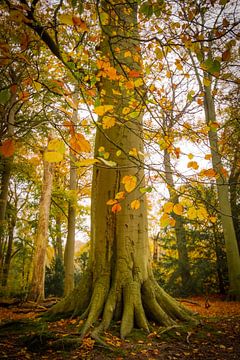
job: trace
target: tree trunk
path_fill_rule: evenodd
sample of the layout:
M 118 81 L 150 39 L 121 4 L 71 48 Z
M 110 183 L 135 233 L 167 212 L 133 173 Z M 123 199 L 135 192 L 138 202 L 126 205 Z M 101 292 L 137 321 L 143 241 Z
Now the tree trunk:
M 59 212 L 57 212 L 55 220 L 56 222 L 56 232 L 55 249 L 55 257 L 61 259 L 62 262 L 63 260 L 63 255 L 62 238 L 61 220 L 61 213 Z
M 35 246 L 33 260 L 33 272 L 30 292 L 28 298 L 34 301 L 40 301 L 44 299 L 44 291 L 45 269 L 45 262 L 46 250 L 48 238 L 48 229 L 49 217 L 51 198 L 53 178 L 54 164 L 44 161 L 44 169 L 42 191 L 39 208 L 39 215 L 37 228 L 35 242 Z
M 187 237 L 183 222 L 183 217 L 174 213 L 172 215 L 176 222 L 174 230 L 175 230 L 177 248 L 178 256 L 178 262 L 179 272 L 181 277 L 182 285 L 183 292 L 186 294 L 190 294 L 192 291 L 192 287 L 193 285 L 190 271 L 190 267 L 187 246 Z M 168 189 L 170 198 L 169 200 L 175 204 L 179 203 L 179 197 L 175 189 L 174 184 L 174 180 L 172 175 L 172 171 L 170 159 L 170 155 L 166 148 L 164 151 L 164 165 L 166 182 L 168 186 Z
M 240 259 L 237 241 L 233 221 L 230 203 L 228 183 L 223 171 L 221 156 L 218 149 L 218 143 L 217 132 L 211 131 L 211 122 L 216 122 L 216 116 L 214 102 L 211 91 L 211 85 L 207 86 L 204 86 L 204 106 L 206 122 L 210 128 L 208 135 L 211 151 L 213 168 L 217 175 L 216 180 L 219 208 L 223 230 L 226 248 L 227 261 L 228 265 L 229 281 L 230 285 L 229 290 L 229 295 L 233 298 L 240 298 Z
M 137 26 L 137 7 L 135 1 L 119 1 L 115 0 L 110 2 L 101 1 L 100 13 L 102 30 L 101 59 L 105 64 L 110 63 L 118 72 L 117 79 L 112 73 L 103 75 L 99 85 L 101 105 L 114 105 L 114 111 L 108 115 L 116 117 L 116 125 L 103 131 L 100 125 L 96 133 L 95 155 L 99 156 L 100 147 L 110 154 L 110 159 L 118 164 L 113 168 L 98 163 L 94 166 L 92 192 L 92 208 L 91 213 L 92 227 L 90 257 L 88 273 L 78 289 L 52 309 L 50 313 L 67 312 L 80 313 L 86 320 L 82 329 L 82 337 L 86 334 L 94 323 L 102 316 L 101 324 L 94 330 L 94 336 L 108 328 L 112 319 L 121 319 L 121 337 L 123 338 L 130 333 L 134 325 L 148 331 L 148 318 L 158 322 L 162 325 L 173 325 L 177 319 L 186 320 L 191 318 L 190 313 L 163 291 L 156 282 L 152 273 L 147 231 L 147 219 L 146 200 L 139 190 L 139 186 L 144 187 L 144 172 L 140 155 L 143 151 L 142 128 L 142 100 L 144 95 L 142 87 L 136 85 L 134 89 L 127 89 L 125 84 L 129 79 L 128 75 L 130 71 L 141 73 L 141 62 Z M 124 191 L 122 181 L 124 176 L 136 176 L 138 185 L 133 191 L 125 192 L 125 199 L 121 200 L 122 210 L 116 213 L 105 203 L 110 199 L 114 199 L 117 192 Z M 131 208 L 131 201 L 140 199 L 140 207 L 135 210 Z M 139 152 L 137 156 L 133 157 L 129 155 L 129 151 L 134 148 Z M 123 56 L 127 50 L 133 55 L 138 55 L 134 58 Z M 126 115 L 126 108 L 131 109 L 132 117 Z M 119 157 L 116 153 L 119 149 L 123 149 Z M 99 122 L 103 121 L 100 116 Z
M 64 297 L 70 294 L 74 287 L 74 263 L 75 241 L 76 215 L 76 199 L 70 198 L 68 205 L 68 229 L 67 240 L 65 248 L 64 257 L 64 269 L 65 273 L 64 284 Z M 69 189 L 77 198 L 77 169 L 75 164 L 76 160 L 76 156 L 74 151 L 70 150 L 70 180 Z M 72 120 L 74 124 L 77 122 L 77 111 L 75 111 L 73 115 Z
M 7 286 L 8 278 L 10 267 L 11 260 L 12 254 L 13 243 L 14 233 L 14 229 L 16 224 L 17 216 L 16 218 L 16 213 L 13 213 L 11 216 L 9 223 L 8 230 L 8 240 L 7 249 L 4 261 L 2 275 L 2 286 Z

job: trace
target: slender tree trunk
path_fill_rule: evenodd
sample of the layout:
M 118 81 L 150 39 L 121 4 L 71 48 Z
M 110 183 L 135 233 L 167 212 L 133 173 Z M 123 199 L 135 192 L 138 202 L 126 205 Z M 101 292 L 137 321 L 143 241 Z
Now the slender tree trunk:
M 45 262 L 46 250 L 48 238 L 48 229 L 49 217 L 51 198 L 53 178 L 54 164 L 44 161 L 44 169 L 42 191 L 39 207 L 39 215 L 37 228 L 35 240 L 35 247 L 33 259 L 33 272 L 30 292 L 29 295 L 29 299 L 35 301 L 41 301 L 44 297 L 44 291 L 45 269 Z
M 114 126 L 103 131 L 101 127 L 97 130 L 95 148 L 95 156 L 99 156 L 99 149 L 104 147 L 104 151 L 109 152 L 111 161 L 116 162 L 117 166 L 112 168 L 99 163 L 94 166 L 92 192 L 92 209 L 91 213 L 92 227 L 92 232 L 89 269 L 88 274 L 78 289 L 51 310 L 51 313 L 67 312 L 81 313 L 86 320 L 82 329 L 82 337 L 87 333 L 101 315 L 102 320 L 99 326 L 92 335 L 97 337 L 99 332 L 107 329 L 112 319 L 121 319 L 121 327 L 120 331 L 122 339 L 129 334 L 134 326 L 144 329 L 148 332 L 148 317 L 163 325 L 173 325 L 177 319 L 188 321 L 191 317 L 188 311 L 182 307 L 161 289 L 155 280 L 152 273 L 147 230 L 147 215 L 146 200 L 139 190 L 139 186 L 144 186 L 144 172 L 140 155 L 133 157 L 129 157 L 129 151 L 134 147 L 141 155 L 143 151 L 142 128 L 142 100 L 144 95 L 142 87 L 137 83 L 136 88 L 128 90 L 125 84 L 129 79 L 128 75 L 131 70 L 135 73 L 141 73 L 141 61 L 137 25 L 137 7 L 135 1 L 120 1 L 114 0 L 110 2 L 101 1 L 100 13 L 102 19 L 109 19 L 102 24 L 101 59 L 105 64 L 110 63 L 117 71 L 117 78 L 111 74 L 103 76 L 99 87 L 101 106 L 113 105 L 114 110 L 107 115 L 114 116 L 117 122 Z M 125 191 L 125 199 L 121 199 L 122 210 L 116 213 L 105 203 L 110 199 L 114 199 L 117 193 L 124 190 L 122 180 L 125 175 L 137 180 L 137 187 L 131 191 Z M 137 198 L 140 202 L 140 206 L 137 210 L 131 208 L 131 202 Z M 127 50 L 133 55 L 139 54 L 136 58 L 123 56 Z M 127 108 L 133 116 L 127 116 Z M 119 149 L 123 149 L 121 154 L 116 154 Z M 99 123 L 104 119 L 100 116 Z
M 56 223 L 56 232 L 55 249 L 55 257 L 57 257 L 63 261 L 63 255 L 62 238 L 61 220 L 61 214 L 62 213 L 58 212 L 55 219 Z
M 178 256 L 178 265 L 181 278 L 182 282 L 182 287 L 185 294 L 191 293 L 193 284 L 192 283 L 188 253 L 187 246 L 187 237 L 183 222 L 183 218 L 179 215 L 173 213 L 172 216 L 176 222 L 174 230 L 175 230 Z M 174 180 L 172 175 L 172 171 L 170 159 L 170 155 L 166 148 L 164 151 L 164 165 L 166 181 L 168 188 L 170 199 L 170 201 L 175 204 L 179 203 L 179 197 L 175 189 L 174 184 Z
M 74 287 L 74 263 L 75 241 L 76 217 L 76 203 L 77 199 L 69 199 L 68 210 L 68 229 L 67 240 L 65 248 L 64 257 L 64 269 L 65 273 L 64 284 L 64 297 L 70 294 Z M 77 169 L 75 164 L 76 158 L 74 151 L 70 151 L 70 180 L 69 189 L 77 198 Z M 77 111 L 75 111 L 73 115 L 72 120 L 74 124 L 77 122 Z
M 208 135 L 211 151 L 213 168 L 217 175 L 216 180 L 219 208 L 225 241 L 227 258 L 230 288 L 229 289 L 229 295 L 234 298 L 240 298 L 240 259 L 237 241 L 233 221 L 229 195 L 229 186 L 225 175 L 223 171 L 223 167 L 220 152 L 219 154 L 217 132 L 211 131 L 211 122 L 216 122 L 216 116 L 214 102 L 211 91 L 211 85 L 208 86 L 204 86 L 204 107 L 206 122 L 210 128 Z
M 8 240 L 7 249 L 4 261 L 2 275 L 2 286 L 7 286 L 8 279 L 10 267 L 13 246 L 14 230 L 16 224 L 16 220 L 17 220 L 16 214 L 12 214 L 9 224 L 8 235 Z
M 239 149 L 237 149 L 236 154 L 234 157 L 233 165 L 229 179 L 230 191 L 230 199 L 231 209 L 233 216 L 233 222 L 237 239 L 238 246 L 239 252 L 240 254 L 240 220 L 238 208 L 239 208 L 238 201 L 238 196 L 240 192 L 240 170 L 237 164 L 239 160 L 237 154 L 239 153 Z

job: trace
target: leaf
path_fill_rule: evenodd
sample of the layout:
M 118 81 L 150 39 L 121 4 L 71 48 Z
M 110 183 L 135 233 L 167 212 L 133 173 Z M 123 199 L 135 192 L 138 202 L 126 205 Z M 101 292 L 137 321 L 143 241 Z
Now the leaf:
M 89 27 L 88 29 L 86 22 L 79 17 L 80 16 L 73 15 L 72 18 L 73 24 L 79 28 L 77 29 L 83 31 L 81 32 L 89 31 Z
M 231 49 L 229 49 L 225 50 L 222 54 L 222 61 L 229 61 L 231 58 Z
M 141 187 L 139 190 L 142 194 L 147 193 L 153 192 L 152 191 L 152 187 L 150 186 L 146 187 Z
M 129 151 L 129 155 L 135 157 L 139 156 L 138 155 L 138 152 L 136 148 L 133 148 Z
M 199 166 L 197 162 L 195 161 L 192 161 L 188 162 L 187 166 L 188 168 L 192 168 L 196 170 L 200 167 Z
M 2 144 L 0 147 L 0 153 L 5 157 L 9 157 L 13 155 L 15 150 L 15 145 L 14 140 L 10 139 L 6 139 Z
M 212 223 L 216 223 L 217 219 L 215 216 L 210 216 L 209 219 Z
M 174 203 L 172 202 L 168 202 L 166 203 L 165 203 L 163 207 L 164 213 L 165 213 L 169 214 L 173 209 Z
M 136 200 L 133 200 L 130 205 L 131 207 L 131 209 L 136 210 L 140 208 L 140 202 L 137 198 Z
M 90 166 L 96 163 L 97 163 L 101 162 L 97 159 L 85 159 L 80 161 L 75 163 L 76 166 L 81 167 L 85 167 Z
M 68 14 L 60 14 L 59 17 L 59 21 L 63 24 L 72 26 L 74 25 L 73 16 Z
M 75 133 L 70 140 L 70 145 L 73 150 L 78 153 L 85 152 L 90 152 L 91 150 L 91 146 L 88 140 L 87 141 L 83 135 L 79 133 Z
M 55 162 L 57 163 L 63 160 L 63 154 L 59 152 L 55 151 L 45 151 L 44 154 L 44 160 L 51 163 L 55 163 Z
M 112 167 L 118 166 L 117 165 L 117 163 L 113 161 L 109 160 L 106 160 L 102 158 L 98 157 L 98 159 L 102 161 L 105 165 Z
M 120 200 L 124 199 L 125 197 L 125 191 L 120 191 L 122 192 L 118 192 L 115 196 L 115 199 Z
M 134 81 L 134 83 L 135 87 L 139 87 L 139 86 L 143 85 L 143 80 L 144 79 L 140 78 Z
M 97 115 L 101 116 L 105 114 L 107 112 L 113 110 L 113 105 L 101 105 L 96 107 L 95 106 L 94 110 Z
M 168 226 L 169 224 L 170 226 L 170 218 L 168 214 L 166 213 L 165 213 L 161 216 L 160 221 L 160 225 L 164 228 Z
M 42 86 L 39 82 L 35 81 L 34 80 L 32 84 L 34 89 L 38 92 L 40 92 L 42 87 Z
M 47 148 L 47 150 L 51 151 L 55 151 L 60 153 L 63 154 L 65 153 L 65 145 L 63 141 L 58 139 L 53 139 L 49 141 Z
M 5 90 L 1 90 L 0 93 L 0 104 L 5 105 L 8 101 L 9 100 L 11 95 L 9 89 L 3 89 Z
M 214 74 L 215 74 L 215 75 L 219 73 L 221 68 L 221 65 L 219 61 L 215 59 L 216 60 L 209 58 L 208 59 L 204 61 L 203 66 L 209 73 Z
M 141 76 L 141 72 L 136 70 L 130 70 L 128 74 L 129 77 L 132 78 L 139 78 L 137 77 Z
M 115 213 L 120 212 L 122 209 L 121 205 L 118 203 L 117 203 L 113 205 L 112 208 L 112 212 Z
M 206 160 L 210 160 L 212 157 L 212 155 L 210 154 L 206 154 L 204 158 Z
M 183 211 L 183 206 L 182 205 L 178 203 L 179 204 L 175 204 L 173 208 L 173 212 L 177 215 L 182 215 Z
M 187 217 L 191 220 L 193 220 L 197 218 L 197 212 L 195 208 L 196 207 L 190 207 L 187 212 Z
M 105 203 L 108 205 L 113 205 L 119 202 L 115 199 L 110 199 Z
M 115 124 L 116 123 L 116 119 L 114 117 L 108 116 L 104 116 L 102 120 L 102 123 L 103 129 L 107 129 L 113 127 Z
M 137 179 L 136 176 L 128 175 L 127 175 L 123 177 L 122 182 L 124 184 L 125 188 L 126 191 L 129 192 L 133 191 L 136 187 L 137 183 Z
M 191 152 L 190 154 L 189 152 L 188 157 L 190 160 L 193 159 L 194 156 Z
M 197 214 L 198 219 L 200 220 L 204 220 L 208 218 L 208 214 L 207 210 L 203 207 L 199 207 L 196 212 Z
M 203 79 L 203 82 L 204 86 L 208 87 L 209 85 L 210 87 L 211 83 L 210 79 L 206 78 L 205 76 Z

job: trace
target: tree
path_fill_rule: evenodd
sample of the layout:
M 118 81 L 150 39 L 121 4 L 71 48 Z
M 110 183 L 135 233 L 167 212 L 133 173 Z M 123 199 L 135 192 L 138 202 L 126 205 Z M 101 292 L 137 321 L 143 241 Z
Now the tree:
M 87 279 L 72 294 L 52 309 L 51 313 L 75 311 L 87 318 L 82 330 L 82 335 L 86 334 L 102 313 L 102 320 L 94 335 L 108 328 L 113 318 L 121 318 L 121 336 L 125 337 L 132 329 L 134 324 L 141 328 L 148 330 L 147 314 L 163 325 L 169 325 L 174 323 L 176 319 L 189 320 L 190 316 L 187 311 L 161 289 L 155 280 L 152 274 L 148 244 L 147 227 L 146 198 L 139 191 L 139 187 L 144 187 L 144 173 L 141 155 L 143 153 L 142 124 L 144 93 L 138 30 L 137 29 L 137 4 L 133 1 L 116 1 L 108 2 L 102 1 L 97 9 L 99 14 L 102 33 L 100 57 L 98 61 L 100 80 L 99 88 L 100 102 L 95 108 L 95 112 L 99 115 L 95 146 L 95 157 L 103 156 L 107 151 L 110 155 L 112 168 L 99 163 L 94 164 L 92 195 L 92 232 L 89 269 Z M 128 155 L 133 147 L 137 152 L 136 156 Z
M 35 240 L 35 245 L 33 261 L 33 272 L 32 277 L 31 286 L 28 298 L 34 301 L 41 301 L 44 297 L 45 268 L 45 264 L 46 250 L 48 238 L 48 226 L 51 197 L 53 178 L 54 164 L 44 160 L 44 169 L 42 189 L 41 197 L 39 207 L 39 215 L 36 235 Z

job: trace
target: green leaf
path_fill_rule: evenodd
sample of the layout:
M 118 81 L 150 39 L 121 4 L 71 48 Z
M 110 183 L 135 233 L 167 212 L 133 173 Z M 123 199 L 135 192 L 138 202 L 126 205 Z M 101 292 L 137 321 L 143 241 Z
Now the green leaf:
M 152 191 L 152 187 L 150 186 L 146 187 L 141 187 L 139 190 L 142 194 L 147 193 L 153 192 Z
M 150 2 L 146 1 L 140 6 L 140 13 L 144 14 L 146 17 L 150 18 L 153 14 L 153 6 L 148 3 Z
M 9 100 L 11 95 L 10 96 L 10 92 L 9 89 L 5 89 L 1 91 L 0 92 L 0 104 L 5 105 L 8 101 Z
M 211 73 L 212 74 L 220 73 L 219 72 L 221 68 L 221 65 L 219 61 L 218 60 L 214 60 L 210 58 L 209 58 L 205 61 L 204 61 L 203 65 L 207 72 Z

